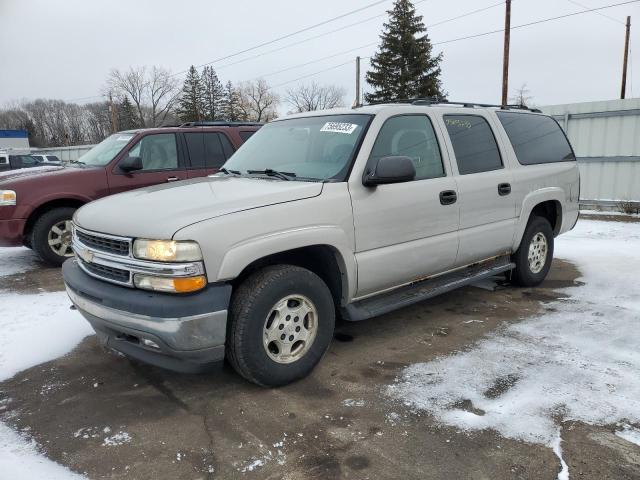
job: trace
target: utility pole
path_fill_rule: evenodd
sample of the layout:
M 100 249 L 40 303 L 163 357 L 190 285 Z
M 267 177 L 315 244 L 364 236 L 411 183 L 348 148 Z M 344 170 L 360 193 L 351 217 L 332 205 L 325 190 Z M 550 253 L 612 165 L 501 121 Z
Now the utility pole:
M 511 0 L 506 0 L 506 6 L 504 38 L 503 72 L 502 89 L 502 99 L 501 104 L 506 105 L 508 101 L 508 87 L 509 65 L 510 37 L 511 11 Z
M 361 60 L 360 56 L 356 56 L 356 79 L 355 83 L 356 93 L 354 105 L 354 107 L 360 107 L 361 105 L 360 90 L 360 60 Z
M 627 15 L 626 28 L 625 45 L 623 65 L 622 83 L 621 90 L 621 99 L 625 99 L 626 93 L 626 86 L 628 63 L 628 58 L 630 37 L 631 17 Z
M 113 101 L 112 94 L 113 93 L 109 92 L 109 108 L 111 119 L 111 126 L 112 132 L 110 133 L 116 133 L 118 129 L 117 126 L 117 114 Z

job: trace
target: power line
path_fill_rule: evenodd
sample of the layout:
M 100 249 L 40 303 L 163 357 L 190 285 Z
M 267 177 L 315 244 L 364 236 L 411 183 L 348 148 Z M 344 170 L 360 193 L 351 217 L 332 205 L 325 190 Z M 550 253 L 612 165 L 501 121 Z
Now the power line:
M 571 13 L 539 20 L 511 27 L 511 30 L 517 29 L 539 24 L 583 14 L 630 4 L 640 2 L 640 0 L 631 0 L 623 2 L 590 9 L 578 12 Z M 490 31 L 481 33 L 444 41 L 433 43 L 434 46 L 456 42 L 504 32 L 504 29 Z
M 600 12 L 593 12 L 596 14 L 612 21 L 619 24 L 625 25 L 625 22 L 619 20 L 607 15 Z M 583 8 L 583 9 L 587 9 L 591 7 L 588 6 L 573 0 L 567 0 L 568 2 Z
M 504 4 L 506 2 L 502 1 L 495 4 L 486 7 L 462 14 L 458 16 L 447 19 L 427 26 L 427 28 L 431 28 L 437 26 L 456 20 L 470 16 L 477 13 L 483 12 L 490 9 Z
M 197 66 L 199 68 L 224 60 L 235 57 L 242 54 L 277 42 L 296 35 L 316 28 L 346 17 L 388 1 L 389 0 L 378 0 L 375 2 L 371 3 L 359 8 L 345 13 L 318 23 L 290 33 L 245 49 L 219 58 Z M 172 75 L 173 77 L 187 72 L 189 70 L 185 70 Z

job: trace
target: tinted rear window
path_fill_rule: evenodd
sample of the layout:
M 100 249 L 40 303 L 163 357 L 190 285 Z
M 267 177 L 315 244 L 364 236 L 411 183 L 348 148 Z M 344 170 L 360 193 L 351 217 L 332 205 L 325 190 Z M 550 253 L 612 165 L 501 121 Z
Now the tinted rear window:
M 482 116 L 466 115 L 445 115 L 444 119 L 454 150 L 459 172 L 462 175 L 497 170 L 502 168 L 502 162 L 499 150 L 491 128 L 486 120 Z
M 249 139 L 255 132 L 256 131 L 240 131 L 239 134 L 243 142 Z
M 185 133 L 189 155 L 191 162 L 191 168 L 218 168 L 226 161 L 226 157 L 220 137 L 219 133 Z
M 525 165 L 570 161 L 575 161 L 575 156 L 565 135 L 556 121 L 547 116 L 507 112 L 497 112 L 498 117 L 504 128 L 515 151 L 519 163 Z

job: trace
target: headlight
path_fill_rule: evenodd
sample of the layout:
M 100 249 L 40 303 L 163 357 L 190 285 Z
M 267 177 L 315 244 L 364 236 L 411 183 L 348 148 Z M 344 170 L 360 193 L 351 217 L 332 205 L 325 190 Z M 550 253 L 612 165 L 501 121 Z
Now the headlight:
M 140 274 L 134 275 L 134 283 L 137 288 L 162 292 L 179 293 L 187 293 L 200 290 L 206 286 L 207 282 L 205 277 L 201 275 L 192 277 L 162 277 Z
M 142 239 L 134 240 L 133 249 L 133 254 L 136 258 L 164 262 L 179 262 L 198 261 L 202 260 L 202 254 L 199 246 L 196 242 L 190 241 L 152 240 Z
M 0 206 L 7 206 L 16 205 L 16 198 L 17 200 L 16 192 L 11 190 L 0 190 Z

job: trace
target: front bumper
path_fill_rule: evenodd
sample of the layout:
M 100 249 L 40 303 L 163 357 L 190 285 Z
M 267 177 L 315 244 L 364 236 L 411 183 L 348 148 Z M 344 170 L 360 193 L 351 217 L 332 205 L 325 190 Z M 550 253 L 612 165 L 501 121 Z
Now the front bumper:
M 223 359 L 226 333 L 227 311 L 231 293 L 231 286 L 227 284 L 210 285 L 200 292 L 186 295 L 177 295 L 151 292 L 110 284 L 87 275 L 78 265 L 76 259 L 69 259 L 64 263 L 62 271 L 68 294 L 72 302 L 84 317 L 90 322 L 102 344 L 138 360 L 172 370 L 184 372 L 197 372 L 212 363 Z
M 23 240 L 24 228 L 26 223 L 26 219 L 7 219 L 5 220 L 0 220 L 0 247 L 19 246 L 23 245 Z

